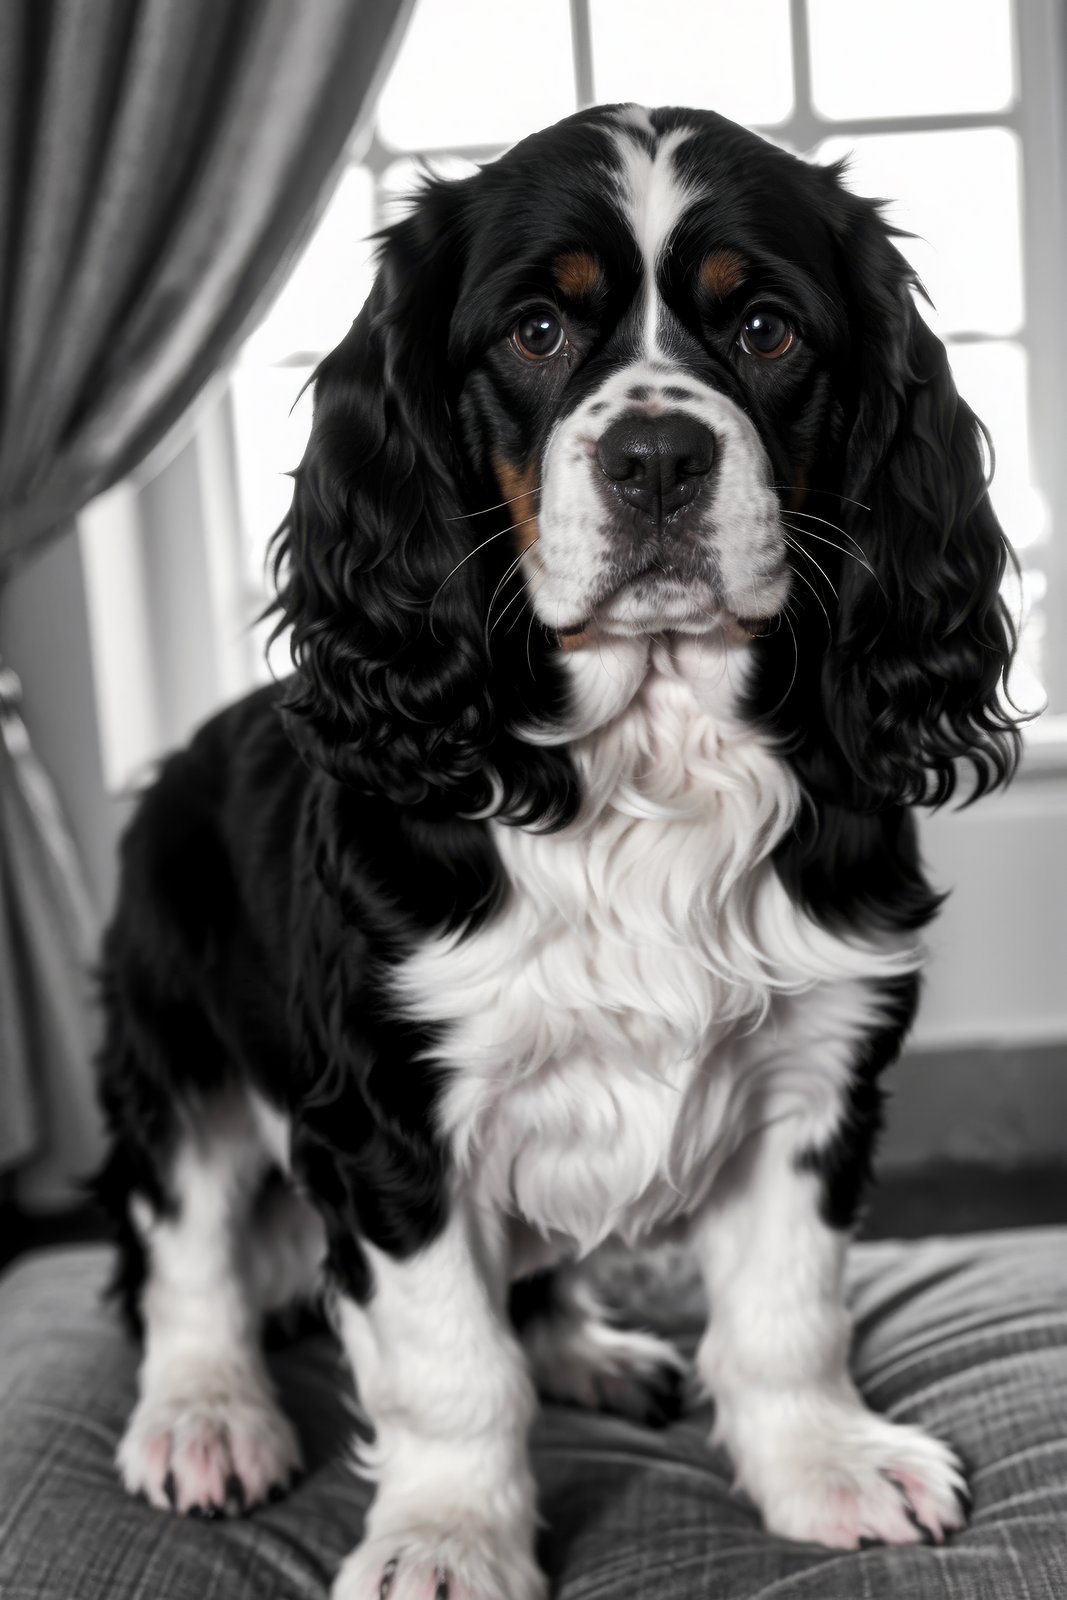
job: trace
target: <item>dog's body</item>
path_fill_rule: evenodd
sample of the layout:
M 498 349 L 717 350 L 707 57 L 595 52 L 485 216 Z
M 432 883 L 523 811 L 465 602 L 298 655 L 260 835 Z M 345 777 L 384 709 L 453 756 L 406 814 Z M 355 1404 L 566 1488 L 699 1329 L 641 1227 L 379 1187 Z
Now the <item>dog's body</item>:
M 322 1266 L 375 1440 L 363 1457 L 380 1482 L 365 1541 L 342 1570 L 337 1595 L 527 1600 L 540 1593 L 525 1442 L 533 1391 L 652 1414 L 678 1377 L 678 1357 L 653 1339 L 607 1327 L 580 1281 L 580 1258 L 603 1239 L 647 1240 L 666 1228 L 692 1237 L 715 1310 L 697 1363 L 740 1478 L 776 1532 L 853 1547 L 862 1536 L 903 1542 L 959 1526 L 962 1477 L 947 1447 L 869 1413 L 849 1381 L 840 1267 L 878 1123 L 877 1074 L 896 1053 L 915 1006 L 920 931 L 938 904 L 921 871 L 908 802 L 950 795 L 963 758 L 985 788 L 1011 771 L 1014 729 L 996 696 L 1013 642 L 997 593 L 1007 553 L 984 491 L 976 429 L 910 299 L 910 279 L 874 209 L 813 170 L 708 114 L 607 108 L 569 119 L 466 182 L 430 185 L 411 219 L 390 231 L 373 300 L 318 376 L 315 426 L 279 551 L 283 620 L 292 625 L 297 676 L 222 714 L 166 767 L 126 838 L 122 899 L 106 945 L 103 1089 L 116 1140 L 102 1186 L 125 1226 L 127 1294 L 147 1333 L 141 1400 L 119 1454 L 125 1482 L 161 1505 L 241 1508 L 288 1478 L 299 1457 L 257 1353 L 260 1316 L 313 1289 Z

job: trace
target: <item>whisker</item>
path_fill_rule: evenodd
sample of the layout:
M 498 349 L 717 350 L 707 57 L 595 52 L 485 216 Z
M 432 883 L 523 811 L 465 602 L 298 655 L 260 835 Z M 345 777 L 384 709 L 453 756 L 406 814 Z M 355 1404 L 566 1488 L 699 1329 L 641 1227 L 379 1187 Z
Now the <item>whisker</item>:
M 432 617 L 434 606 L 442 590 L 459 569 L 469 560 L 481 550 L 498 538 L 511 531 L 510 527 L 498 531 L 485 540 L 461 558 L 441 582 L 430 601 L 429 613 L 431 621 L 431 633 L 433 628 Z
M 491 637 L 506 613 L 516 601 L 526 595 L 526 601 L 530 598 L 525 588 L 520 588 L 503 607 L 497 617 L 488 630 L 486 637 L 487 646 L 490 645 Z M 524 607 L 520 607 L 519 616 L 521 616 Z
M 513 631 L 517 623 L 520 619 L 527 605 L 532 607 L 533 593 L 529 582 L 526 583 L 526 599 L 524 603 L 520 608 L 512 622 L 507 628 L 506 633 L 510 635 Z M 543 564 L 540 572 L 533 574 L 533 576 L 543 578 Z M 531 616 L 533 615 L 531 608 Z
M 832 644 L 833 632 L 828 613 L 824 603 L 811 581 L 801 572 L 794 568 L 794 575 L 800 579 L 811 590 L 823 612 L 826 621 L 829 639 Z
M 441 519 L 447 523 L 471 519 L 510 506 L 541 492 L 541 485 L 539 484 L 532 489 L 510 498 L 472 512 L 466 512 L 455 517 Z
M 817 534 L 809 529 L 796 529 L 792 523 L 785 522 L 785 526 L 792 528 L 794 532 L 823 543 L 854 560 L 868 572 L 884 595 L 885 590 L 874 568 L 862 548 L 856 540 L 852 540 L 860 551 L 860 555 L 856 555 L 835 542 Z M 827 526 L 837 526 L 827 522 Z M 814 519 L 822 522 L 826 519 Z M 844 533 L 844 530 L 838 529 L 837 531 Z M 845 537 L 852 537 L 845 533 Z
M 814 520 L 832 529 L 849 540 L 864 559 L 869 561 L 867 553 L 857 539 L 839 525 L 826 518 L 808 512 L 788 510 L 781 515 L 801 516 L 806 520 Z M 848 554 L 841 546 L 835 546 L 843 553 Z M 818 538 L 819 536 L 812 534 L 811 537 Z M 825 541 L 832 544 L 834 541 Z
M 837 499 L 856 506 L 869 512 L 872 507 L 835 491 L 807 487 L 804 491 L 805 494 L 820 495 Z M 773 483 L 774 488 L 792 492 L 796 489 L 796 484 L 780 483 Z
M 508 528 L 504 531 L 513 533 L 531 524 L 538 522 L 538 514 L 534 513 L 530 516 L 510 524 Z
M 787 700 L 792 691 L 799 668 L 799 645 L 791 617 L 787 609 L 786 618 L 794 644 L 794 666 L 789 685 L 783 698 Z
M 493 606 L 502 588 L 506 583 L 521 561 L 521 554 L 512 561 L 498 581 L 486 609 L 486 626 L 488 626 L 492 613 Z
M 517 612 L 514 618 L 505 631 L 506 635 L 511 635 L 522 616 L 528 606 L 530 606 L 532 616 L 532 595 L 527 591 L 524 602 Z
M 526 552 L 522 551 L 510 564 L 498 582 L 495 588 L 486 611 L 486 626 L 485 641 L 488 648 L 492 632 L 507 610 L 524 591 L 520 588 L 517 592 L 507 603 L 494 622 L 490 625 L 493 607 L 501 590 L 508 580 L 520 565 Z M 539 541 L 534 540 L 529 548 Z
M 767 714 L 772 717 L 779 711 L 789 698 L 796 680 L 799 667 L 799 647 L 787 600 L 782 609 L 793 640 L 794 648 L 794 666 L 792 676 L 785 692 Z
M 807 559 L 819 570 L 835 598 L 840 599 L 838 592 L 824 569 L 813 556 L 787 534 L 785 540 L 787 546 Z M 799 533 L 804 530 L 793 530 Z

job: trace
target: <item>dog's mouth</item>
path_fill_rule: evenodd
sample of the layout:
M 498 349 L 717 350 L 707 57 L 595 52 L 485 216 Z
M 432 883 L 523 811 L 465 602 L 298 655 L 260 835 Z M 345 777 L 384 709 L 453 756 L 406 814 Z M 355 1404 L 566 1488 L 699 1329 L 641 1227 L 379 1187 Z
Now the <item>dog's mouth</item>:
M 558 607 L 564 617 L 540 618 L 545 631 L 565 650 L 577 650 L 594 643 L 635 636 L 697 636 L 743 647 L 777 633 L 787 592 L 780 568 L 767 569 L 737 581 L 754 604 L 743 609 L 731 596 L 715 557 L 696 559 L 690 554 L 667 562 L 659 551 L 650 557 L 644 554 L 609 567 L 593 595 L 585 598 L 580 614 L 567 617 L 568 605 Z
M 733 618 L 733 624 L 740 629 L 751 639 L 765 638 L 777 632 L 781 624 L 781 613 L 776 611 L 765 616 L 759 617 L 748 617 L 739 615 Z
M 769 637 L 778 631 L 781 624 L 781 612 L 775 612 L 762 617 L 739 616 L 724 610 L 718 620 L 719 629 L 729 644 L 746 646 L 756 640 Z M 569 651 L 579 650 L 593 644 L 604 631 L 598 624 L 595 616 L 591 615 L 583 621 L 568 627 L 558 627 L 553 630 L 560 648 Z M 671 632 L 669 626 L 662 631 Z

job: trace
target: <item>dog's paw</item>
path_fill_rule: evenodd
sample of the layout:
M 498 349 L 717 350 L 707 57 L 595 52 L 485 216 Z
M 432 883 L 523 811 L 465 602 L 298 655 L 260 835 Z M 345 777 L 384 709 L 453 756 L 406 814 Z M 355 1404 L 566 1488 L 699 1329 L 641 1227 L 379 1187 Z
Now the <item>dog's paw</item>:
M 865 1540 L 892 1544 L 939 1543 L 964 1525 L 970 1500 L 960 1462 L 948 1446 L 913 1427 L 894 1424 L 857 1405 L 816 1408 L 805 1424 L 766 1429 L 756 1451 L 739 1451 L 739 1482 L 761 1508 L 768 1530 L 785 1538 L 856 1550 Z
M 547 1600 L 547 1582 L 531 1556 L 528 1539 L 483 1524 L 457 1521 L 449 1526 L 420 1525 L 373 1538 L 358 1547 L 342 1566 L 331 1591 L 331 1600 Z
M 682 1413 L 685 1397 L 687 1364 L 671 1345 L 653 1335 L 619 1328 L 592 1319 L 568 1320 L 548 1319 L 524 1332 L 524 1345 L 534 1380 L 543 1398 L 563 1404 L 615 1413 L 649 1426 L 664 1426 Z
M 127 1491 L 143 1495 L 155 1506 L 188 1515 L 240 1515 L 261 1501 L 282 1494 L 301 1465 L 300 1447 L 291 1425 L 266 1392 L 246 1384 L 240 1392 L 196 1392 L 185 1386 L 180 1394 L 147 1393 L 137 1405 L 115 1458 Z

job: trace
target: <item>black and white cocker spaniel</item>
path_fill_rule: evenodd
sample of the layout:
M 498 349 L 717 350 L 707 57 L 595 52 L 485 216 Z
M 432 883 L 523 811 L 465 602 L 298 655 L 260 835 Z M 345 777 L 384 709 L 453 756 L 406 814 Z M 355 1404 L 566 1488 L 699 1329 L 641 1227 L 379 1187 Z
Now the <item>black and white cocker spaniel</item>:
M 946 1537 L 964 1518 L 965 1482 L 950 1446 L 870 1412 L 850 1379 L 841 1267 L 879 1121 L 879 1075 L 898 1050 L 916 1004 L 923 928 L 939 904 L 920 863 L 911 806 L 984 791 L 1011 775 L 1019 735 L 1003 689 L 1014 638 L 999 592 L 1010 554 L 986 493 L 982 434 L 914 300 L 915 282 L 875 204 L 844 191 L 838 169 L 810 166 L 711 113 L 616 105 L 574 115 L 462 181 L 427 181 L 407 217 L 385 231 L 371 299 L 316 375 L 314 425 L 276 548 L 280 625 L 291 629 L 295 673 L 220 714 L 164 766 L 126 835 L 119 905 L 106 940 L 101 1084 L 113 1141 L 101 1184 L 123 1231 L 123 1286 L 145 1336 L 139 1399 L 117 1457 L 126 1487 L 179 1512 L 246 1509 L 287 1483 L 301 1458 L 259 1352 L 261 1319 L 322 1283 L 373 1434 L 361 1458 L 378 1483 L 364 1538 L 336 1579 L 337 1600 L 536 1600 L 545 1590 L 532 1550 L 536 1511 L 526 1448 L 535 1391 L 585 1405 L 605 1396 L 637 1416 L 661 1410 L 681 1363 L 661 1341 L 607 1324 L 582 1278 L 582 1262 L 601 1241 L 689 1237 L 713 1311 L 696 1363 L 740 1482 L 776 1534 L 840 1546 Z

